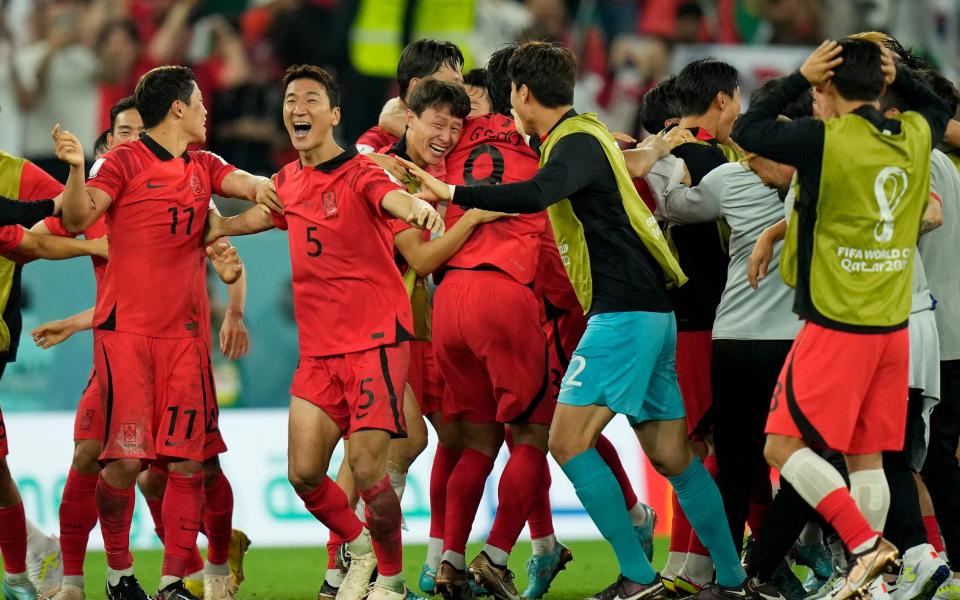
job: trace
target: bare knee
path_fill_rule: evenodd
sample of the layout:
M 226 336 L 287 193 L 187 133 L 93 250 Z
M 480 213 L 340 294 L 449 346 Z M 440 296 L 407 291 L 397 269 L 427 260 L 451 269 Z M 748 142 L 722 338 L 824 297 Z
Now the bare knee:
M 126 489 L 135 484 L 141 471 L 142 464 L 139 459 L 118 459 L 110 462 L 104 467 L 102 474 L 105 481 L 113 487 L 121 489 Z
M 327 470 L 329 465 L 327 461 L 305 463 L 292 460 L 288 460 L 288 480 L 298 494 L 308 493 L 321 485 L 326 477 Z
M 778 435 L 768 435 L 764 448 L 764 455 L 765 459 L 770 466 L 781 471 L 784 465 L 793 453 L 805 447 L 805 444 L 799 439 Z
M 140 491 L 146 500 L 158 500 L 162 498 L 165 492 L 166 480 L 166 473 L 154 468 L 149 468 L 138 475 L 137 484 Z
M 548 445 L 549 431 L 546 425 L 528 423 L 521 425 L 510 425 L 510 431 L 515 445 L 523 444 L 536 447 L 542 451 L 546 452 Z
M 380 456 L 366 448 L 352 447 L 349 456 L 351 470 L 358 490 L 366 490 L 380 482 L 386 474 L 386 456 Z
M 576 456 L 590 449 L 593 445 L 593 439 L 585 435 L 557 435 L 551 430 L 548 440 L 548 448 L 550 453 L 559 465 L 564 465 Z
M 429 415 L 430 420 L 433 425 L 438 437 L 438 444 L 451 451 L 455 452 L 459 452 L 463 450 L 463 434 L 459 423 L 445 421 L 440 412 Z
M 85 475 L 95 475 L 100 472 L 99 457 L 101 450 L 100 441 L 89 439 L 87 440 L 79 440 L 75 444 L 72 467 L 76 472 Z

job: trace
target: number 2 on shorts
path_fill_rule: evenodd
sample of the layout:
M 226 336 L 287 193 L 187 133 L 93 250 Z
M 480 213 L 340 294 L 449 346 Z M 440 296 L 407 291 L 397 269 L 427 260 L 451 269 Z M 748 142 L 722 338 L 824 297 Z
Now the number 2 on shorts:
M 583 383 L 576 379 L 585 368 L 586 366 L 586 359 L 578 354 L 571 357 L 566 376 L 561 386 L 565 386 L 582 387 Z

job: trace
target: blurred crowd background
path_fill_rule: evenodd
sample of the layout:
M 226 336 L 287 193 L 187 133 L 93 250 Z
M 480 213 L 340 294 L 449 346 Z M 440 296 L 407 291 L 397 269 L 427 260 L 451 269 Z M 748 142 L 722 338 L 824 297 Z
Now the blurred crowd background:
M 483 65 L 490 53 L 504 43 L 533 39 L 554 41 L 569 45 L 581 60 L 576 108 L 597 111 L 610 128 L 643 136 L 636 107 L 646 90 L 694 58 L 712 54 L 740 68 L 745 92 L 766 78 L 783 74 L 799 66 L 811 45 L 857 31 L 884 30 L 917 49 L 955 81 L 960 59 L 960 0 L 0 0 L 0 150 L 30 159 L 62 181 L 67 171 L 53 156 L 49 130 L 57 122 L 78 135 L 91 158 L 94 138 L 108 126 L 111 104 L 132 92 L 139 77 L 153 66 L 176 63 L 194 68 L 209 112 L 207 147 L 242 169 L 267 176 L 293 158 L 282 122 L 280 76 L 287 66 L 303 62 L 321 65 L 334 72 L 343 87 L 343 120 L 337 136 L 348 144 L 376 122 L 384 101 L 395 94 L 395 66 L 404 44 L 428 36 L 457 42 L 468 59 L 464 69 Z M 235 364 L 219 361 L 217 372 L 222 401 L 228 405 L 284 405 L 287 401 L 286 388 L 297 359 L 289 295 L 289 268 L 283 234 L 273 233 L 237 242 L 251 281 L 246 322 L 252 337 L 252 354 Z M 31 346 L 28 327 L 90 307 L 94 296 L 88 263 L 31 264 L 25 271 L 25 334 L 18 361 L 0 384 L 5 409 L 72 408 L 89 372 L 89 337 L 43 353 Z M 228 212 L 238 207 L 225 203 L 220 208 Z

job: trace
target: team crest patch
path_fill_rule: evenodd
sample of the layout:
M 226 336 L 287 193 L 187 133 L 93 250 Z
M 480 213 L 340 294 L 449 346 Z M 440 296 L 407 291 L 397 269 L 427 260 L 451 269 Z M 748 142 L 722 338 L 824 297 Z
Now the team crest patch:
M 85 409 L 83 414 L 80 420 L 79 426 L 80 430 L 84 431 L 88 431 L 91 429 L 92 425 L 94 411 L 91 409 Z
M 195 195 L 203 195 L 204 191 L 204 187 L 202 182 L 200 178 L 195 174 L 191 177 L 191 186 L 193 191 Z
M 322 197 L 323 206 L 326 218 L 337 217 L 338 211 L 335 193 L 334 191 L 325 191 Z
M 139 445 L 140 441 L 140 434 L 139 429 L 136 423 L 124 423 L 122 427 L 122 443 L 125 445 Z

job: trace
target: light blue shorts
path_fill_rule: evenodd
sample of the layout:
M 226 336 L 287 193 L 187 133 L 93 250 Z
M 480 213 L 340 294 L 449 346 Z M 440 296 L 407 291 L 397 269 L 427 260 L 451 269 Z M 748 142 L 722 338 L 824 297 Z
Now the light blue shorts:
M 676 348 L 676 321 L 673 313 L 664 313 L 635 311 L 597 314 L 590 317 L 584 334 L 571 359 L 561 385 L 558 402 L 574 406 L 603 405 L 616 413 L 626 415 L 631 425 L 635 426 L 646 421 L 680 419 L 685 417 L 684 406 L 678 384 L 675 364 Z

